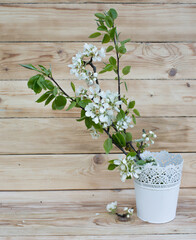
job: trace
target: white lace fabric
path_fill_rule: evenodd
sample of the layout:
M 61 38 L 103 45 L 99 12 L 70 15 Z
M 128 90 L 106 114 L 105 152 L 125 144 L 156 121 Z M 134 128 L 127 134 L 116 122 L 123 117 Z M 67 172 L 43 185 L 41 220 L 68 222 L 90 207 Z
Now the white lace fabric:
M 142 155 L 141 153 L 142 160 L 151 156 L 156 159 L 157 165 L 155 166 L 151 164 L 146 164 L 144 165 L 141 173 L 140 174 L 138 179 L 135 179 L 135 182 L 139 184 L 147 187 L 160 188 L 165 188 L 175 186 L 181 183 L 181 179 L 183 164 L 183 159 L 180 154 L 175 154 L 169 153 L 166 151 L 157 152 L 153 152 L 145 151 Z

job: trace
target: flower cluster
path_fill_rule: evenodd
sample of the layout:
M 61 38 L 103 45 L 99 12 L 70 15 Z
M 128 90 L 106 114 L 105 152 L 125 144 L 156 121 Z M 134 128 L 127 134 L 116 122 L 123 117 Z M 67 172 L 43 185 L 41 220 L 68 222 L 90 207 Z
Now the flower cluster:
M 113 201 L 115 202 L 112 202 L 108 204 L 107 203 L 106 210 L 111 213 L 115 213 L 117 209 L 117 201 Z
M 96 81 L 98 74 L 93 72 L 86 69 L 86 63 L 85 58 L 92 58 L 93 61 L 101 61 L 101 59 L 105 57 L 105 49 L 103 48 L 100 49 L 102 50 L 98 50 L 97 47 L 91 44 L 89 44 L 85 43 L 83 52 L 81 52 L 77 53 L 73 58 L 72 56 L 72 64 L 70 64 L 67 66 L 71 68 L 70 73 L 75 75 L 79 80 L 85 80 L 88 86 L 93 85 Z
M 105 128 L 111 125 L 115 120 L 116 116 L 119 111 L 119 107 L 122 103 L 123 102 L 118 100 L 118 94 L 112 92 L 108 90 L 105 92 L 100 90 L 98 86 L 99 85 L 95 85 L 95 88 L 90 88 L 91 93 L 89 96 L 89 98 L 94 101 L 90 103 L 85 107 L 85 114 L 87 117 L 91 117 L 93 121 L 97 124 L 99 123 Z
M 110 213 L 118 215 L 119 217 L 123 217 L 124 219 L 124 217 L 129 218 L 133 215 L 134 209 L 132 208 L 124 207 L 123 212 L 123 214 L 121 214 L 117 213 L 117 201 L 113 201 L 115 202 L 108 203 L 106 207 L 106 210 Z
M 156 138 L 157 136 L 154 132 L 150 131 L 149 131 L 148 135 L 147 133 L 143 133 L 142 138 L 142 140 L 144 143 L 145 144 L 148 146 L 150 145 L 151 144 L 149 143 L 154 144 L 154 140 L 153 142 L 152 138 Z
M 128 178 L 132 178 L 133 177 L 138 178 L 141 172 L 140 168 L 135 162 L 136 157 L 128 156 L 124 157 L 120 156 L 118 160 L 114 160 L 113 163 L 114 165 L 118 166 L 118 170 L 120 171 L 120 177 L 122 182 L 126 182 L 124 181 Z
M 132 217 L 134 210 L 135 209 L 131 208 L 125 207 L 124 210 L 126 214 L 127 218 L 130 218 L 131 215 Z
M 131 116 L 125 116 L 125 118 L 120 119 L 122 120 L 117 121 L 116 126 L 116 127 L 118 131 L 122 131 L 127 129 L 129 127 L 133 128 L 133 125 L 129 123 L 133 122 L 131 121 L 133 120 L 129 117 Z
M 100 135 L 96 129 L 92 126 L 89 130 L 90 130 L 90 133 L 93 139 L 98 139 Z

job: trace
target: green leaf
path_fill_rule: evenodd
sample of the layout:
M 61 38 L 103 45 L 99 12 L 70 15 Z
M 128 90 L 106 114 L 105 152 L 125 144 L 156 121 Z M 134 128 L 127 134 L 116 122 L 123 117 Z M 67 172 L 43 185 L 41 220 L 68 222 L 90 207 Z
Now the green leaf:
M 64 108 L 67 102 L 67 99 L 63 96 L 57 96 L 54 101 L 55 101 L 56 109 L 61 110 Z
M 131 66 L 126 66 L 122 69 L 122 73 L 125 75 L 126 75 L 130 72 Z
M 53 94 L 55 96 L 56 96 L 58 92 L 58 88 L 55 86 L 54 85 Z
M 45 80 L 45 85 L 49 90 L 53 90 L 54 88 L 54 87 L 53 83 L 49 80 Z
M 111 28 L 112 27 L 114 23 L 113 24 L 113 20 L 110 16 L 106 16 L 105 18 L 105 22 L 108 27 Z
M 106 52 L 109 52 L 113 50 L 114 48 L 114 47 L 110 45 L 110 46 L 107 47 Z
M 85 110 L 83 108 L 81 111 L 81 117 L 84 117 L 85 115 Z
M 138 160 L 136 163 L 139 165 L 143 165 L 147 163 L 143 160 Z
M 132 119 L 134 124 L 136 124 L 136 119 L 134 115 L 132 113 Z
M 54 110 L 58 109 L 56 107 L 55 99 L 52 104 L 52 109 Z
M 85 108 L 90 102 L 91 104 L 91 100 L 89 99 L 85 99 L 83 100 L 82 100 L 78 102 L 79 106 Z
M 109 163 L 108 170 L 113 170 L 118 166 L 112 163 L 110 165 Z
M 36 94 L 38 94 L 42 91 L 42 87 L 39 86 L 37 82 L 39 81 L 35 81 L 34 84 L 33 89 Z
M 102 31 L 107 31 L 107 27 L 105 26 L 99 26 L 97 29 L 97 30 Z
M 42 89 L 46 90 L 47 89 L 45 85 L 45 77 L 42 75 L 41 74 L 37 82 L 37 83 Z
M 40 75 L 41 74 L 38 74 L 34 76 L 29 79 L 28 84 L 27 82 L 28 88 L 29 88 L 33 90 L 35 89 L 33 89 L 34 87 L 35 82 L 39 79 Z
M 102 34 L 100 32 L 96 32 L 92 34 L 88 37 L 91 38 L 95 38 L 100 36 Z
M 109 138 L 105 140 L 104 145 L 104 149 L 107 155 L 108 154 L 110 154 L 108 153 L 112 150 L 113 146 L 112 143 L 112 139 L 110 138 Z
M 130 152 L 126 155 L 128 156 L 135 157 L 136 156 L 136 152 Z
M 110 37 L 113 41 L 116 31 L 116 27 L 115 27 L 111 29 L 109 33 L 110 35 Z
M 135 101 L 130 101 L 132 102 L 129 102 L 128 108 L 130 109 L 134 108 L 135 104 Z
M 87 128 L 88 129 L 92 127 L 92 119 L 90 117 L 86 117 L 85 120 L 85 124 Z
M 116 134 L 117 138 L 119 139 L 122 147 L 125 147 L 126 145 L 126 140 L 124 136 L 124 135 L 119 132 L 117 133 Z
M 140 114 L 138 110 L 136 109 L 134 109 L 133 112 L 138 116 L 140 116 Z
M 31 64 L 27 64 L 27 65 L 20 64 L 21 66 L 31 70 L 33 70 L 40 71 L 38 69 Z
M 115 58 L 111 56 L 109 59 L 110 64 L 114 66 L 116 66 L 116 59 Z
M 117 115 L 117 121 L 122 120 L 120 119 L 125 118 L 125 113 L 121 108 L 120 111 Z
M 105 17 L 105 15 L 101 13 L 96 13 L 94 14 L 97 18 L 102 19 L 106 18 Z
M 44 101 L 48 98 L 51 93 L 51 91 L 49 91 L 45 92 L 39 99 L 38 98 L 36 102 L 39 103 L 43 102 Z
M 103 41 L 102 39 L 102 44 L 107 43 L 110 41 L 110 36 L 108 34 L 104 34 Z
M 55 96 L 53 94 L 49 96 L 45 102 L 45 106 L 49 104 L 54 98 Z
M 76 106 L 76 102 L 74 101 L 73 100 L 66 110 L 67 111 L 68 111 Z
M 113 69 L 113 65 L 109 64 L 107 64 L 105 68 L 101 71 L 98 73 L 100 74 L 104 73 L 108 71 L 112 71 Z
M 126 142 L 128 142 L 132 141 L 132 134 L 128 132 L 126 132 Z
M 124 83 L 126 91 L 128 91 L 128 88 L 125 80 Z
M 127 39 L 123 41 L 119 42 L 122 44 L 120 45 L 124 45 L 124 44 L 131 41 L 130 37 L 129 39 Z
M 116 10 L 112 8 L 108 11 L 108 14 L 113 18 L 111 19 L 116 19 L 118 16 L 118 14 Z
M 79 122 L 84 120 L 86 117 L 84 116 L 76 120 L 77 121 Z
M 50 75 L 50 71 L 49 71 L 42 65 L 38 65 L 44 74 L 48 76 Z
M 71 82 L 71 86 L 74 93 L 75 91 L 75 86 L 73 82 Z
M 118 48 L 118 52 L 122 54 L 125 54 L 126 52 L 126 48 L 123 46 L 121 46 Z

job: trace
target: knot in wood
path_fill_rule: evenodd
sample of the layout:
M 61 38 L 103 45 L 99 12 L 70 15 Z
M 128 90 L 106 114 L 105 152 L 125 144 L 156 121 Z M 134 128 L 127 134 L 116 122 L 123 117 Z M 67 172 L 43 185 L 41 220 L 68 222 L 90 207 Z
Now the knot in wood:
M 173 68 L 171 70 L 170 68 L 169 75 L 170 76 L 172 77 L 176 75 L 177 71 L 177 69 Z
M 104 158 L 103 155 L 99 154 L 96 154 L 93 158 L 94 163 L 97 164 L 102 164 L 104 162 Z

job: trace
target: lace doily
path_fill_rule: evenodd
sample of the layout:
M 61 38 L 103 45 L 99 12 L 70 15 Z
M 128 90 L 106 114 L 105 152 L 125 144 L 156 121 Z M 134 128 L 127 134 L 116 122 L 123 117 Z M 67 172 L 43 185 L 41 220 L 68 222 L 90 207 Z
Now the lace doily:
M 157 165 L 147 164 L 145 164 L 142 168 L 142 170 L 139 176 L 139 178 L 135 179 L 136 183 L 145 186 L 162 188 L 176 186 L 174 185 L 180 184 L 182 172 L 183 164 L 183 160 L 180 154 L 175 154 L 169 153 L 165 151 L 157 152 L 152 152 L 146 151 L 142 154 L 141 155 L 142 160 L 151 156 L 156 159 Z

